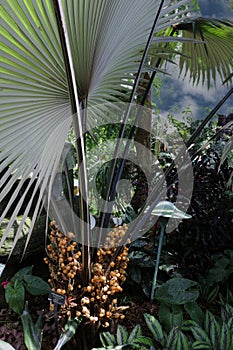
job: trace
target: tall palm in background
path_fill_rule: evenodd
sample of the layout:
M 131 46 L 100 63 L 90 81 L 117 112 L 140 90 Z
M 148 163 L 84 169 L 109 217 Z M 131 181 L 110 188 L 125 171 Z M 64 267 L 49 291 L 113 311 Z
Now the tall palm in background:
M 128 102 L 134 102 L 141 74 L 146 71 L 155 72 L 161 68 L 161 63 L 171 59 L 171 54 L 179 55 L 181 71 L 186 67 L 186 72 L 190 72 L 193 83 L 199 83 L 200 79 L 208 84 L 219 75 L 223 80 L 230 75 L 232 67 L 233 38 L 232 23 L 228 22 L 200 18 L 190 19 L 189 14 L 192 1 L 188 0 L 174 1 L 144 0 L 102 0 L 98 1 L 84 0 L 2 0 L 0 7 L 2 20 L 0 27 L 2 39 L 0 46 L 1 54 L 0 127 L 0 160 L 1 186 L 0 202 L 4 199 L 13 187 L 17 179 L 20 180 L 0 218 L 1 223 L 23 187 L 25 180 L 31 178 L 16 206 L 0 243 L 3 244 L 27 194 L 33 186 L 32 195 L 26 206 L 22 219 L 14 240 L 13 249 L 17 241 L 24 222 L 28 216 L 32 203 L 36 198 L 36 205 L 32 219 L 31 232 L 41 206 L 44 192 L 48 193 L 47 200 L 48 209 L 52 206 L 50 202 L 52 185 L 69 130 L 73 126 L 75 132 L 78 160 L 80 167 L 79 182 L 82 196 L 80 196 L 80 216 L 84 223 L 89 221 L 87 177 L 85 161 L 85 131 L 91 121 L 83 110 L 88 107 L 95 111 L 95 118 L 101 118 L 106 111 L 106 103 L 122 101 L 122 89 L 130 95 Z M 91 234 L 87 225 L 81 225 L 80 229 L 83 246 L 83 265 L 90 266 L 90 248 Z M 149 73 L 148 92 L 154 73 Z M 178 46 L 169 44 L 173 42 L 181 42 Z

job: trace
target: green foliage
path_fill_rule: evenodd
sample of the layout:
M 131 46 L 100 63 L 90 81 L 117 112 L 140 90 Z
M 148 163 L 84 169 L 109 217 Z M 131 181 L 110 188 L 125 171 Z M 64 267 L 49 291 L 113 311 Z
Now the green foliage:
M 153 271 L 156 263 L 155 247 L 150 241 L 150 237 L 142 237 L 136 240 L 130 244 L 128 259 L 129 257 L 129 262 L 127 270 L 127 278 L 126 283 L 130 285 L 137 285 L 137 291 L 142 291 L 149 298 L 151 287 L 151 283 L 153 275 Z
M 165 330 L 168 332 L 174 328 L 175 327 L 179 327 L 182 325 L 183 321 L 183 309 L 181 306 L 175 305 L 170 305 L 162 303 L 160 306 L 159 313 L 158 313 L 160 321 L 162 324 Z
M 213 266 L 209 270 L 205 276 L 201 278 L 199 282 L 200 300 L 202 304 L 206 304 L 213 312 L 218 308 L 218 304 L 231 303 L 233 302 L 233 295 L 231 285 L 232 285 L 233 259 L 233 250 L 225 250 L 224 252 L 212 255 L 211 258 L 213 262 Z
M 199 294 L 197 289 L 190 289 L 193 287 L 197 287 L 197 282 L 188 279 L 177 277 L 176 277 L 169 280 L 160 286 L 157 290 L 155 294 L 156 299 L 157 299 L 163 302 L 168 303 L 175 305 L 183 305 L 183 304 L 195 301 L 198 297 Z
M 200 284 L 199 291 L 200 289 L 200 296 L 203 301 L 208 304 L 209 304 L 213 303 L 219 294 L 219 285 L 215 285 L 215 286 L 208 284 L 206 280 L 204 284 Z
M 5 291 L 5 295 L 6 301 L 9 305 L 16 313 L 20 314 L 23 312 L 25 295 L 25 289 L 33 295 L 41 295 L 46 294 L 50 292 L 50 285 L 41 278 L 37 276 L 32 276 L 32 270 L 33 266 L 28 266 L 18 271 L 10 280 L 6 287 Z
M 184 313 L 186 312 L 191 318 L 199 323 L 203 321 L 203 315 L 202 311 L 198 305 L 196 301 L 199 295 L 199 292 L 197 288 L 197 282 L 187 279 L 179 277 L 175 277 L 162 284 L 160 287 L 158 287 L 155 293 L 155 298 L 160 301 L 159 318 L 166 331 L 170 331 L 175 327 L 181 327 L 183 323 L 184 319 Z
M 214 256 L 212 257 L 216 260 L 214 265 L 209 271 L 207 276 L 207 280 L 210 285 L 212 285 L 215 283 L 222 283 L 226 281 L 233 272 L 233 250 L 225 250 L 223 255 L 219 257 L 220 256 Z
M 26 346 L 28 350 L 37 350 L 41 349 L 42 335 L 42 329 L 44 321 L 43 318 L 43 314 L 41 313 L 37 320 L 35 324 L 32 320 L 31 316 L 28 309 L 28 304 L 26 301 L 25 309 L 22 314 L 21 317 L 24 333 L 24 341 Z
M 202 350 L 206 349 L 213 350 L 231 350 L 233 345 L 233 309 L 230 305 L 226 305 L 222 308 L 221 319 L 215 317 L 208 309 L 203 317 L 203 322 L 197 322 L 192 319 L 186 320 L 167 331 L 165 331 L 161 323 L 153 315 L 146 313 L 143 315 L 148 328 L 151 333 L 151 337 L 143 337 L 140 325 L 137 325 L 129 335 L 125 327 L 118 325 L 116 337 L 109 332 L 101 333 L 100 337 L 103 347 L 98 350 L 111 349 L 118 349 L 119 350 L 124 349 L 135 350 L 133 349 L 154 350 L 158 349 L 169 350 L 193 350 L 198 349 Z
M 27 291 L 33 295 L 41 295 L 49 293 L 50 289 L 49 285 L 41 278 L 40 277 L 28 275 L 29 276 L 25 276 L 23 280 L 25 288 L 27 289 Z
M 153 336 L 156 341 L 157 342 L 162 344 L 163 346 L 165 342 L 165 339 L 161 324 L 159 322 L 155 317 L 149 314 L 144 314 L 144 317 L 147 325 Z
M 204 324 L 202 326 L 194 321 L 185 321 L 183 325 L 183 329 L 192 333 L 193 340 L 191 349 L 208 349 L 213 350 L 217 349 L 226 350 L 231 350 L 233 345 L 233 330 L 232 326 L 233 320 L 233 315 L 231 306 L 226 305 L 225 309 L 222 314 L 223 315 L 225 313 L 224 317 L 220 320 L 210 312 L 207 310 L 205 314 Z
M 109 332 L 104 332 L 100 334 L 100 339 L 103 346 L 102 348 L 98 348 L 100 350 L 106 349 L 119 350 L 124 349 L 129 350 L 140 349 L 144 350 L 149 349 L 154 349 L 153 347 L 153 343 L 152 339 L 148 337 L 142 336 L 142 332 L 141 327 L 140 325 L 136 325 L 129 335 L 125 327 L 119 324 L 117 328 L 117 332 L 116 336 L 115 336 Z M 92 350 L 96 350 L 98 349 L 96 348 Z
M 6 301 L 9 305 L 16 313 L 21 314 L 23 310 L 24 305 L 25 291 L 22 280 L 17 279 L 16 280 L 14 283 L 15 284 L 8 283 L 6 287 L 5 293 L 5 297 Z
M 153 338 L 154 344 L 159 344 L 165 349 L 173 350 L 182 349 L 186 350 L 190 349 L 189 345 L 189 341 L 186 335 L 181 331 L 180 327 L 174 327 L 167 333 L 163 330 L 162 326 L 158 320 L 152 315 L 148 314 L 144 314 L 144 317 L 147 325 L 152 334 Z
M 74 319 L 68 319 L 68 320 L 64 328 L 64 332 L 62 333 L 54 350 L 60 350 L 74 335 L 75 334 L 78 327 L 81 323 L 83 319 L 82 317 L 77 318 L 77 317 Z

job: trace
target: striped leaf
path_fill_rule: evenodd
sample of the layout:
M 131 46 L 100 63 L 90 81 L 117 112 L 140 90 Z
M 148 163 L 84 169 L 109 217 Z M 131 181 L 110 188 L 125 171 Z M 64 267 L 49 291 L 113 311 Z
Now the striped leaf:
M 178 335 L 178 333 L 176 328 L 173 328 L 169 333 L 167 338 L 167 342 L 166 345 L 169 350 L 174 350 L 178 349 L 176 347 Z
M 230 330 L 231 329 L 232 331 L 233 327 L 233 317 L 230 317 L 228 320 L 227 324 Z
M 117 343 L 115 336 L 109 332 L 102 332 L 104 333 L 100 333 L 100 338 L 101 342 L 104 347 L 111 346 L 115 346 Z
M 198 350 L 198 349 L 200 350 L 211 349 L 211 345 L 206 343 L 207 342 L 204 342 L 199 340 L 195 340 L 197 341 L 193 342 L 192 347 L 193 350 Z
M 131 344 L 135 345 L 139 345 L 143 346 L 144 345 L 148 347 L 149 346 L 153 346 L 154 344 L 153 340 L 151 338 L 143 336 L 140 336 L 136 338 Z
M 176 332 L 178 333 L 177 340 L 177 344 L 175 349 L 184 350 L 188 350 L 190 349 L 188 339 L 184 334 L 184 333 L 180 331 Z
M 213 348 L 216 349 L 220 346 L 218 344 L 219 336 L 219 326 L 215 318 L 212 313 L 207 310 L 205 316 L 205 330 L 209 338 Z
M 137 338 L 142 336 L 142 332 L 141 327 L 140 325 L 136 325 L 131 332 L 128 338 L 128 343 L 131 344 L 136 338 L 137 340 Z
M 212 288 L 209 288 L 208 292 L 207 301 L 210 305 L 213 302 L 218 294 L 219 290 L 219 285 L 214 286 L 216 287 L 212 286 Z
M 184 331 L 190 331 L 191 329 L 191 327 L 200 327 L 200 326 L 196 321 L 190 320 L 185 320 L 182 325 L 181 329 Z
M 228 304 L 226 304 L 225 307 L 226 312 L 228 313 L 229 317 L 233 317 L 233 306 L 232 306 Z
M 128 342 L 128 333 L 126 329 L 126 328 L 121 325 L 118 325 L 117 330 L 117 336 L 116 334 L 117 344 L 120 345 L 126 345 Z
M 210 339 L 209 338 L 207 334 L 203 329 L 198 326 L 199 327 L 195 326 L 193 326 L 192 325 L 191 330 L 195 339 L 201 341 L 201 342 L 205 342 L 210 345 L 211 345 Z
M 159 322 L 155 317 L 151 315 L 146 313 L 144 316 L 147 326 L 153 335 L 154 339 L 161 344 L 164 345 L 164 336 L 161 324 Z
M 223 323 L 220 334 L 219 343 L 219 347 L 220 345 L 221 350 L 227 350 L 231 349 L 231 346 L 233 346 L 233 332 L 232 328 L 230 328 L 224 323 Z

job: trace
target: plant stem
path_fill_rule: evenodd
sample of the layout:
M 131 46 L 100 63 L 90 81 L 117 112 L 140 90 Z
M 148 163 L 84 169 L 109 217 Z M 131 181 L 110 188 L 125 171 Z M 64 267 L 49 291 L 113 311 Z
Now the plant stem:
M 161 251 L 162 246 L 163 242 L 166 225 L 167 224 L 167 220 L 166 218 L 162 218 L 160 224 L 161 226 L 160 231 L 160 235 L 158 248 L 157 253 L 156 263 L 155 267 L 153 280 L 151 292 L 150 301 L 153 301 L 156 285 L 157 281 L 157 277 L 159 266 Z
M 90 277 L 90 250 L 89 213 L 88 204 L 87 202 L 88 190 L 86 168 L 86 163 L 85 146 L 82 121 L 78 95 L 78 91 L 73 64 L 73 60 L 70 48 L 69 39 L 66 33 L 64 15 L 61 0 L 53 0 L 53 5 L 58 28 L 59 35 L 63 56 L 67 82 L 71 107 L 71 111 L 73 116 L 73 122 L 76 141 L 76 147 L 78 159 L 79 173 L 79 183 L 80 189 L 79 202 L 80 228 L 83 252 L 82 256 L 83 260 L 83 280 L 84 284 L 88 284 Z M 85 234 L 87 238 L 87 245 L 85 245 Z

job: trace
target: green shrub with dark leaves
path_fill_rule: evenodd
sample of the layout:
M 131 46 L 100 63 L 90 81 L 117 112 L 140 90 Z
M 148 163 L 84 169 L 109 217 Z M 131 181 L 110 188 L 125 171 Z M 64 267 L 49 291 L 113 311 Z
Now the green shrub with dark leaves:
M 142 336 L 141 325 L 136 325 L 132 332 L 129 335 L 125 327 L 118 325 L 116 336 L 109 332 L 105 332 L 100 335 L 100 339 L 103 347 L 98 349 L 99 350 L 109 349 L 114 350 L 119 350 L 123 349 L 130 350 L 138 349 L 147 350 L 198 350 L 196 349 L 202 350 L 206 349 L 213 350 L 232 350 L 233 346 L 233 308 L 229 305 L 227 305 L 221 309 L 221 317 L 217 318 L 211 312 L 207 311 L 206 312 L 203 319 L 199 323 L 193 320 L 187 320 L 183 321 L 182 325 L 173 327 L 172 329 L 166 332 L 161 324 L 154 316 L 147 313 L 144 316 L 146 324 L 151 333 L 151 337 Z M 97 350 L 96 348 L 92 350 Z
M 98 348 L 98 350 L 110 349 L 115 350 L 127 349 L 129 350 L 140 349 L 144 350 L 149 348 L 154 345 L 153 344 L 153 340 L 152 339 L 148 337 L 144 337 L 142 334 L 141 326 L 140 325 L 136 325 L 129 335 L 129 333 L 128 332 L 124 326 L 120 325 L 119 324 L 117 328 L 117 332 L 116 336 L 112 334 L 109 332 L 104 332 L 100 334 L 100 339 L 103 346 L 102 348 Z M 97 350 L 97 348 L 96 348 L 92 350 Z
M 33 276 L 32 273 L 33 266 L 28 266 L 18 271 L 9 281 L 6 286 L 5 293 L 5 297 L 6 301 L 13 310 L 20 315 L 22 314 L 25 302 L 25 290 L 29 292 L 30 294 L 35 295 L 41 295 L 46 294 L 50 292 L 50 285 L 41 278 L 37 276 Z
M 233 309 L 230 305 L 226 305 L 221 311 L 221 319 L 211 313 L 207 310 L 205 314 L 204 322 L 202 326 L 196 322 L 192 320 L 185 321 L 183 324 L 182 329 L 191 333 L 193 338 L 192 343 L 191 349 L 205 349 L 214 350 L 218 349 L 225 350 L 233 350 Z
M 169 280 L 156 289 L 155 298 L 160 302 L 159 317 L 162 324 L 166 331 L 169 331 L 175 327 L 181 327 L 183 323 L 184 319 L 184 314 L 188 314 L 192 319 L 198 322 L 202 321 L 204 317 L 203 313 L 196 301 L 197 301 L 199 294 L 198 287 L 198 283 L 194 281 L 180 277 L 176 277 Z

